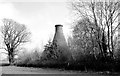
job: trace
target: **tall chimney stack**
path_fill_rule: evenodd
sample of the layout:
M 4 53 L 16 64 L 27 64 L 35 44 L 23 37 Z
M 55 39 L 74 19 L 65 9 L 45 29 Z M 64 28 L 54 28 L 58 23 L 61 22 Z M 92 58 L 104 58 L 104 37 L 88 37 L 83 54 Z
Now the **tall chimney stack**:
M 71 54 L 67 45 L 66 39 L 65 39 L 62 28 L 64 26 L 62 25 L 55 25 L 55 34 L 53 40 L 53 44 L 57 44 L 58 46 L 57 47 L 61 53 L 62 55 L 61 59 L 64 59 L 67 60 L 65 59 L 70 60 L 67 58 L 72 58 L 70 57 L 71 55 Z

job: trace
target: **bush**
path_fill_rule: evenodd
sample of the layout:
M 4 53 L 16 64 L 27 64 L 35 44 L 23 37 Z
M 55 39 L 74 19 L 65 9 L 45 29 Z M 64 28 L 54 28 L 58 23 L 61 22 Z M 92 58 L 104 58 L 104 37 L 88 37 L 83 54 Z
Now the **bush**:
M 45 48 L 42 54 L 42 60 L 45 61 L 49 61 L 49 62 L 54 60 L 55 61 L 61 61 L 62 59 L 62 55 L 61 51 L 57 48 L 59 46 L 56 44 L 52 44 L 52 42 L 49 42 L 49 43 L 45 45 Z
M 38 48 L 34 48 L 36 49 L 33 49 L 33 51 L 29 53 L 25 52 L 21 53 L 18 57 L 15 63 L 14 62 L 15 65 L 24 66 L 39 66 L 39 65 L 41 62 L 41 53 L 40 53 Z

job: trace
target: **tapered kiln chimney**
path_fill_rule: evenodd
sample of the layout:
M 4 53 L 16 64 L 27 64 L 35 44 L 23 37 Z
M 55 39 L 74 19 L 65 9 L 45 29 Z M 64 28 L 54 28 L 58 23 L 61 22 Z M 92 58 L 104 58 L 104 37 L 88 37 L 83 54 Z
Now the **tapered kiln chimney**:
M 62 54 L 61 59 L 63 56 L 63 60 L 64 59 L 70 60 L 67 58 L 71 58 L 71 54 L 67 45 L 67 43 L 63 33 L 63 28 L 62 30 L 63 25 L 55 25 L 55 34 L 53 40 L 53 44 L 57 44 L 59 46 L 57 47 Z
M 53 43 L 55 43 L 60 46 L 67 46 L 67 44 L 64 36 L 63 31 L 62 29 L 63 25 L 55 25 L 55 33 L 53 41 Z

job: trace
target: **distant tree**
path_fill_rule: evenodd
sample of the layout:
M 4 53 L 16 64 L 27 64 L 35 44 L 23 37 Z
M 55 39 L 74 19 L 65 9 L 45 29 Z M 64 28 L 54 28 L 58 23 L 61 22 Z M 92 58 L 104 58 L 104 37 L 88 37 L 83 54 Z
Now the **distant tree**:
M 28 42 L 30 39 L 29 40 L 30 32 L 28 32 L 26 26 L 24 24 L 20 24 L 17 22 L 11 19 L 5 19 L 7 18 L 3 19 L 3 26 L 1 26 L 1 30 L 3 41 L 3 42 L 5 45 L 4 49 L 8 52 L 9 63 L 12 64 L 14 61 L 14 56 L 15 56 L 17 51 L 19 51 L 17 49 L 18 45 L 19 47 L 21 43 L 22 44 Z

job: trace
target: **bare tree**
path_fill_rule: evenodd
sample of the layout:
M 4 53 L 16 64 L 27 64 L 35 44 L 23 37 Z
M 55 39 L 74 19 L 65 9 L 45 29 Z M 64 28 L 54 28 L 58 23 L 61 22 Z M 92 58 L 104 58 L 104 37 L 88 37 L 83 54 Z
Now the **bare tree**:
M 96 35 L 95 37 L 99 46 L 100 49 L 103 54 L 106 53 L 108 53 L 104 55 L 106 56 L 107 55 L 111 55 L 109 56 L 114 57 L 113 55 L 114 47 L 115 43 L 114 45 L 114 37 L 116 33 L 116 31 L 120 24 L 120 22 L 118 22 L 118 18 L 120 14 L 119 9 L 120 9 L 119 6 L 120 1 L 116 0 L 112 1 L 114 0 L 97 1 L 96 0 L 88 2 L 84 2 L 81 0 L 78 1 L 72 2 L 72 7 L 73 7 L 76 12 L 77 10 L 77 14 L 79 18 L 87 17 L 88 18 L 95 24 L 95 27 L 93 29 L 97 31 L 95 34 Z M 105 36 L 107 39 L 106 44 L 105 42 L 105 38 L 104 40 Z M 103 45 L 107 45 L 106 47 Z M 101 35 L 102 32 L 102 37 Z
M 20 44 L 28 42 L 30 39 L 29 40 L 30 32 L 28 32 L 26 26 L 24 24 L 20 24 L 15 21 L 11 19 L 3 19 L 3 26 L 1 26 L 1 30 L 3 41 L 3 42 L 5 45 L 4 49 L 8 52 L 9 64 L 10 62 L 10 64 L 14 62 L 14 55 L 15 57 L 17 50 L 18 52 L 17 47 L 20 46 Z

